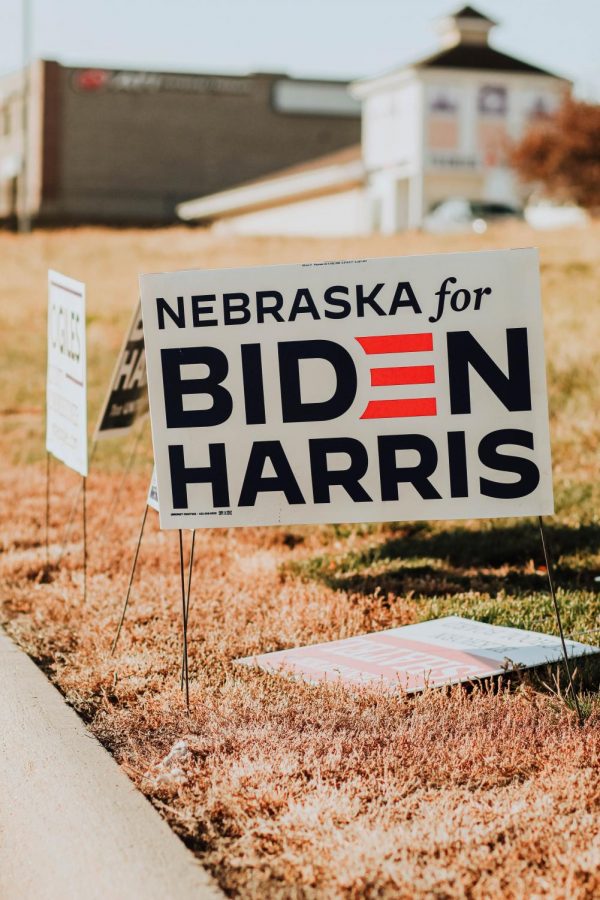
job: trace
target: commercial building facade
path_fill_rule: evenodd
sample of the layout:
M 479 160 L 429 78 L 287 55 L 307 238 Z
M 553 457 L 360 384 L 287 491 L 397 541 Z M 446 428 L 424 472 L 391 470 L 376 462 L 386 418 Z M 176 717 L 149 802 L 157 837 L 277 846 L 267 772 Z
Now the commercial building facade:
M 76 68 L 49 61 L 35 61 L 26 72 L 0 78 L 0 219 L 11 220 L 20 208 L 38 223 L 74 223 L 89 222 L 157 224 L 176 220 L 175 205 L 190 196 L 203 195 L 346 146 L 360 139 L 360 103 L 349 95 L 346 82 L 293 79 L 284 75 L 260 74 L 237 76 Z

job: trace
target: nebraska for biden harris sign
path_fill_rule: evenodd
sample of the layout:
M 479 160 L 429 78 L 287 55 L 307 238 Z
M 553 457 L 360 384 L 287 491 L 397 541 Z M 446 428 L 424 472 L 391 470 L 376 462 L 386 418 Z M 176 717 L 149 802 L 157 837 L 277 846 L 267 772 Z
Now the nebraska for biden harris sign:
M 553 502 L 537 252 L 532 249 L 238 269 L 186 271 L 141 276 L 141 293 L 153 438 L 162 528 L 514 516 L 552 513 Z

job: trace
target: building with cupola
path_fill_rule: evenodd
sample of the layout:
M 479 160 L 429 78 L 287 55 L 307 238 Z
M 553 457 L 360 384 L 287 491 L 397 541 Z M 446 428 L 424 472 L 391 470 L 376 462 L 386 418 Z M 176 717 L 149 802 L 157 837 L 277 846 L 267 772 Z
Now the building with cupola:
M 436 52 L 380 75 L 364 78 L 350 84 L 349 93 L 361 103 L 361 143 L 222 192 L 180 204 L 179 215 L 186 220 L 219 225 L 235 232 L 328 235 L 391 233 L 421 226 L 428 211 L 438 202 L 454 197 L 519 205 L 524 192 L 509 164 L 509 150 L 536 118 L 553 113 L 571 82 L 531 63 L 495 49 L 489 39 L 496 22 L 469 4 L 439 21 L 439 45 Z

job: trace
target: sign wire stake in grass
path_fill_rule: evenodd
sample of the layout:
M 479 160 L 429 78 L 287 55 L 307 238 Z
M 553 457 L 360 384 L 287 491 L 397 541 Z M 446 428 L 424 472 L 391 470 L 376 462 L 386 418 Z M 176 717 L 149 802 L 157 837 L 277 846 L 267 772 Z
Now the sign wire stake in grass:
M 543 551 L 547 570 L 550 594 L 553 602 L 560 636 L 562 649 L 568 678 L 569 686 L 577 713 L 580 725 L 583 725 L 584 721 L 577 694 L 574 686 L 570 663 L 567 651 L 558 601 L 554 587 L 553 568 L 552 560 L 547 540 L 542 516 L 540 515 L 538 519 Z
M 85 603 L 87 599 L 87 512 L 86 508 L 87 490 L 87 480 L 86 476 L 83 476 L 82 489 L 82 509 L 83 531 L 83 602 Z
M 58 564 L 60 564 L 68 552 L 67 545 L 70 538 L 71 532 L 76 510 L 79 504 L 79 503 L 82 486 L 79 482 L 75 493 L 65 528 L 60 553 L 58 559 Z
M 142 420 L 136 436 L 124 471 L 119 484 L 113 496 L 106 516 L 102 524 L 102 530 L 105 533 L 112 520 L 125 484 L 130 474 L 138 452 L 144 430 L 145 422 L 146 421 Z
M 144 531 L 149 505 L 145 504 L 141 525 L 133 560 L 128 586 L 124 603 L 121 615 L 117 629 L 111 648 L 110 655 L 114 655 L 117 643 L 119 639 L 128 606 L 133 581 L 136 569 L 139 552 Z
M 195 542 L 196 529 L 193 529 L 189 563 L 188 568 L 188 577 L 187 592 L 185 616 L 186 624 L 186 630 L 189 620 L 190 597 L 191 589 L 192 573 L 193 565 Z M 183 690 L 185 673 L 186 662 L 184 656 L 182 656 L 181 679 L 181 690 Z
M 185 674 L 185 691 L 186 707 L 189 712 L 189 680 L 188 657 L 187 634 L 186 590 L 185 585 L 183 549 L 183 533 L 181 528 L 179 530 L 180 575 L 181 579 L 182 605 L 183 641 L 183 666 Z
M 67 546 L 70 536 L 83 485 L 80 481 L 77 487 L 65 528 L 60 552 L 57 562 L 59 566 L 64 557 L 68 554 Z M 93 461 L 97 448 L 97 441 L 92 444 L 89 460 L 90 467 Z
M 45 559 L 46 571 L 49 571 L 49 529 L 50 507 L 50 487 L 51 465 L 51 455 L 49 451 L 46 451 L 46 485 L 45 508 Z

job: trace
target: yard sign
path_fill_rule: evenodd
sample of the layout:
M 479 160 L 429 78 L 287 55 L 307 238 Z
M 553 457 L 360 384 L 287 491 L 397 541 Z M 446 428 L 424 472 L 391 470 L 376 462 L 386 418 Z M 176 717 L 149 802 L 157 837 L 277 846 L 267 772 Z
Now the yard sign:
M 137 420 L 148 413 L 147 387 L 143 329 L 141 309 L 138 301 L 118 358 L 107 395 L 96 429 L 96 439 L 116 434 L 125 434 L 130 430 Z
M 87 437 L 86 341 L 85 314 L 85 285 L 51 270 L 48 273 L 48 326 L 46 450 L 82 475 L 87 476 L 88 468 Z
M 141 293 L 154 450 L 162 528 L 233 526 L 542 515 L 553 512 L 550 453 L 537 251 L 528 249 L 224 270 L 201 270 L 141 276 Z
M 562 651 L 560 637 L 519 629 L 493 625 L 454 616 L 439 619 L 319 644 L 268 653 L 236 660 L 245 665 L 311 682 L 336 681 L 352 684 L 378 684 L 393 688 L 400 687 L 410 693 L 433 687 L 491 677 L 516 668 L 526 668 L 559 662 Z M 600 649 L 569 640 L 566 645 L 569 658 L 598 653 Z

